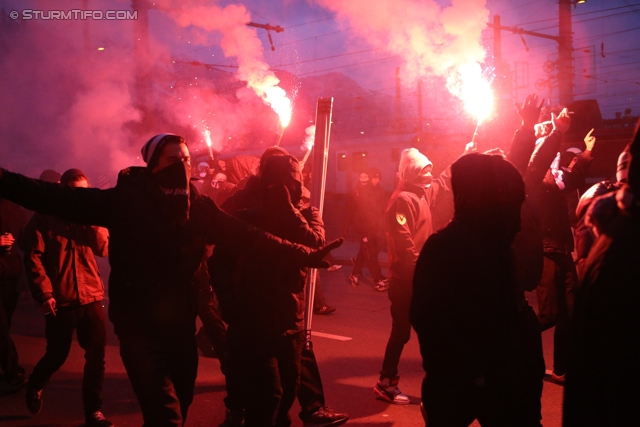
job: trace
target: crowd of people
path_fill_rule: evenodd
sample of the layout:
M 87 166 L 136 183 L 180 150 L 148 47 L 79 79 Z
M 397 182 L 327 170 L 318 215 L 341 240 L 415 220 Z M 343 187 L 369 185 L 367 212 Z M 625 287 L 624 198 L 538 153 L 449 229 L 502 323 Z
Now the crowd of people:
M 86 173 L 72 168 L 60 175 L 48 170 L 38 180 L 0 169 L 0 365 L 4 380 L 15 391 L 26 385 L 25 401 L 30 413 L 40 412 L 48 380 L 67 360 L 74 330 L 85 356 L 82 396 L 87 426 L 111 427 L 102 410 L 102 388 L 105 370 L 106 318 L 101 304 L 106 292 L 94 257 L 110 256 L 109 317 L 119 341 L 120 355 L 147 426 L 181 426 L 185 423 L 194 392 L 198 362 L 195 322 L 198 315 L 226 380 L 225 426 L 269 427 L 291 426 L 290 410 L 297 398 L 304 426 L 340 426 L 350 417 L 328 408 L 312 343 L 304 338 L 306 268 L 328 268 L 336 263 L 326 260 L 343 239 L 326 244 L 323 220 L 317 208 L 310 205 L 304 166 L 280 146 L 267 149 L 260 159 L 236 158 L 231 166 L 219 160 L 197 164 L 194 184 L 187 142 L 175 134 L 158 134 L 141 147 L 146 167 L 130 167 L 120 172 L 115 188 L 91 188 Z M 353 227 L 359 247 L 348 282 L 357 287 L 366 266 L 377 291 L 388 292 L 392 325 L 374 395 L 388 403 L 402 405 L 411 401 L 399 388 L 399 360 L 413 328 L 416 332 L 426 374 L 422 385 L 422 413 L 427 426 L 467 426 L 476 419 L 484 426 L 541 426 L 541 398 L 544 378 L 565 386 L 564 426 L 628 425 L 636 413 L 639 346 L 635 342 L 640 322 L 635 306 L 640 280 L 637 258 L 640 235 L 640 170 L 632 160 L 640 155 L 639 129 L 619 159 L 616 180 L 597 183 L 571 208 L 571 197 L 584 188 L 595 140 L 590 131 L 583 146 L 560 152 L 563 136 L 571 127 L 571 113 L 565 109 L 543 118 L 542 101 L 532 94 L 517 108 L 522 121 L 506 154 L 498 149 L 479 154 L 474 143 L 468 143 L 460 157 L 435 178 L 431 161 L 415 148 L 404 149 L 399 159 L 397 187 L 388 200 L 380 186 L 381 173 L 374 167 L 361 172 L 355 189 L 350 193 L 344 232 Z M 45 317 L 46 352 L 27 377 L 9 331 L 23 269 L 32 295 Z M 541 332 L 554 326 L 553 369 L 545 372 Z M 432 212 L 453 201 L 453 217 L 439 230 L 433 225 Z M 36 212 L 29 221 L 11 215 L 11 201 Z M 317 315 L 331 312 L 318 285 L 315 296 Z M 384 277 L 378 258 L 384 243 L 389 255 L 388 276 Z M 527 300 L 525 292 L 537 291 L 537 314 Z

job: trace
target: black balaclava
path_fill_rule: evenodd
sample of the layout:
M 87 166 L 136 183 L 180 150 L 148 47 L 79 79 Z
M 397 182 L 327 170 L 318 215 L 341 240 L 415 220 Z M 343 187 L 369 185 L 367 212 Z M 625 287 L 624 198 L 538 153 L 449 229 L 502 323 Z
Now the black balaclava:
M 181 161 L 163 168 L 153 174 L 162 192 L 168 200 L 170 213 L 171 216 L 176 218 L 179 222 L 183 222 L 189 218 L 190 200 L 190 189 L 189 185 L 191 173 L 190 168 L 186 163 Z

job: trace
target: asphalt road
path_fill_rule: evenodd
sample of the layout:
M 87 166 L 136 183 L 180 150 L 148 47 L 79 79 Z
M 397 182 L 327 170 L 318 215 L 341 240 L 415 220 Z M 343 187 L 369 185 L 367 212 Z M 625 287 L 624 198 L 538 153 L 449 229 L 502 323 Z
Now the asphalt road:
M 418 345 L 415 333 L 404 350 L 400 366 L 400 387 L 411 399 L 411 404 L 404 406 L 391 405 L 375 399 L 372 390 L 377 379 L 391 324 L 387 294 L 376 292 L 371 282 L 364 281 L 354 289 L 346 279 L 352 267 L 346 266 L 336 272 L 322 272 L 322 284 L 329 304 L 337 307 L 336 313 L 324 316 L 314 316 L 313 329 L 318 334 L 312 338 L 322 376 L 328 405 L 340 412 L 347 412 L 351 418 L 347 426 L 408 427 L 424 425 L 419 410 L 420 386 L 423 375 Z M 30 415 L 24 403 L 24 388 L 15 394 L 0 396 L 0 426 L 34 426 L 49 427 L 78 426 L 84 424 L 81 396 L 81 383 L 84 360 L 82 351 L 75 342 L 67 362 L 52 378 L 43 393 L 44 408 L 40 414 Z M 142 417 L 118 353 L 118 342 L 109 323 L 109 336 L 106 354 L 106 374 L 103 397 L 103 413 L 117 426 L 142 426 Z M 188 415 L 186 426 L 218 426 L 224 419 L 223 398 L 225 394 L 224 380 L 217 360 L 201 357 L 194 400 Z M 14 316 L 12 330 L 22 366 L 29 372 L 44 353 L 44 319 L 31 299 L 22 299 Z M 545 427 L 557 427 L 561 425 L 562 387 L 551 383 L 545 383 L 543 397 L 543 423 Z M 546 364 L 551 367 L 553 342 L 551 329 L 543 334 Z M 299 409 L 296 402 L 292 410 L 293 426 L 303 426 L 297 415 Z M 354 245 L 347 245 L 336 255 L 340 257 L 354 250 Z

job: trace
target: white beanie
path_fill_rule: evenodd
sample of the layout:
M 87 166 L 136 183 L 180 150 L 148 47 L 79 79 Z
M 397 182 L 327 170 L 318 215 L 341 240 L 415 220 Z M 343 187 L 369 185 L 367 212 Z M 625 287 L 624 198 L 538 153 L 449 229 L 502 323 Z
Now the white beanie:
M 631 155 L 627 148 L 619 155 L 617 165 L 616 178 L 618 182 L 628 182 L 629 164 L 631 159 Z
M 143 159 L 145 163 L 149 164 L 156 150 L 162 150 L 162 149 L 166 143 L 167 137 L 177 137 L 177 135 L 171 134 L 160 134 L 153 137 L 146 142 L 142 147 L 141 152 Z

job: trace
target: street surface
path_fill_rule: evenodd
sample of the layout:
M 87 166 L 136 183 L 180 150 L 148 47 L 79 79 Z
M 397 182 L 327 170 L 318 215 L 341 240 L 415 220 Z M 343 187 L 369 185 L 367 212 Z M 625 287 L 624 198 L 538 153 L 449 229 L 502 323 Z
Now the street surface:
M 424 426 L 420 412 L 420 386 L 423 374 L 417 340 L 415 333 L 405 349 L 400 364 L 400 389 L 411 398 L 411 405 L 396 406 L 375 399 L 372 390 L 377 379 L 391 324 L 387 294 L 376 291 L 370 281 L 364 280 L 354 289 L 346 279 L 352 268 L 346 265 L 338 271 L 321 273 L 322 284 L 328 303 L 338 308 L 334 314 L 313 317 L 313 330 L 320 334 L 312 339 L 322 375 L 327 404 L 336 410 L 351 415 L 347 426 L 402 427 Z M 0 426 L 26 426 L 57 427 L 80 426 L 84 422 L 81 397 L 81 383 L 84 361 L 81 348 L 75 342 L 66 364 L 52 378 L 43 393 L 44 408 L 40 414 L 31 415 L 24 404 L 24 389 L 14 394 L 0 397 Z M 103 412 L 117 427 L 142 425 L 142 417 L 118 353 L 118 341 L 109 322 Z M 224 380 L 217 359 L 201 357 L 193 404 L 190 408 L 186 425 L 193 427 L 218 426 L 224 419 L 223 399 L 225 394 Z M 44 317 L 31 299 L 21 299 L 13 319 L 12 334 L 18 350 L 21 363 L 29 373 L 44 352 Z M 543 423 L 545 427 L 559 427 L 561 422 L 562 387 L 545 381 L 543 397 Z M 547 368 L 551 368 L 552 355 L 552 329 L 542 334 Z M 355 255 L 358 245 L 349 242 L 334 252 L 337 259 L 346 260 Z M 303 426 L 297 415 L 299 409 L 296 402 L 291 413 L 294 427 Z

